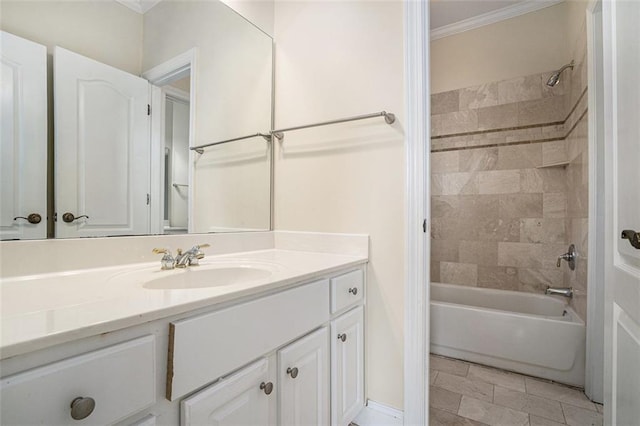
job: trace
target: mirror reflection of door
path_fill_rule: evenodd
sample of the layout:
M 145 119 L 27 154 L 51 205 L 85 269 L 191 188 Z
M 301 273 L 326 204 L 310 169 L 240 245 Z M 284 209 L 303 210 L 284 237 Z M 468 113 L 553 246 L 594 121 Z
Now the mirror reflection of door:
M 44 46 L 3 31 L 0 34 L 0 97 L 1 101 L 0 112 L 0 240 L 45 238 L 47 230 L 46 209 L 46 183 L 47 130 L 46 123 L 47 110 L 46 77 L 46 50 Z
M 150 154 L 149 83 L 142 78 L 62 48 L 56 47 L 54 51 L 55 187 L 56 221 L 55 225 L 56 237 L 76 237 L 149 234 L 150 207 Z
M 164 169 L 164 204 L 163 213 L 164 233 L 168 234 L 175 233 L 185 233 L 188 229 L 189 159 L 189 77 L 177 81 L 163 88 L 165 109 L 165 121 L 164 150 L 165 154 Z

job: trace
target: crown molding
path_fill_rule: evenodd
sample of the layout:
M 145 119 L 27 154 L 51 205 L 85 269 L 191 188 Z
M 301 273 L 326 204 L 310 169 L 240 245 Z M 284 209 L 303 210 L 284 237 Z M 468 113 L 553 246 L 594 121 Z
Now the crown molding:
M 437 28 L 430 31 L 430 40 L 435 40 L 474 29 L 509 19 L 545 8 L 556 5 L 566 0 L 525 0 L 525 1 L 490 12 Z
M 121 4 L 138 13 L 144 14 L 162 0 L 114 0 Z

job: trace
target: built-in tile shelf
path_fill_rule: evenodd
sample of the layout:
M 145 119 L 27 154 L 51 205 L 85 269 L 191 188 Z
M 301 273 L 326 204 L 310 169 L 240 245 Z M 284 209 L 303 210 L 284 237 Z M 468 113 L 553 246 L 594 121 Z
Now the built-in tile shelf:
M 564 160 L 564 161 L 546 164 L 541 165 L 536 167 L 537 169 L 550 168 L 566 168 L 570 163 L 568 160 Z

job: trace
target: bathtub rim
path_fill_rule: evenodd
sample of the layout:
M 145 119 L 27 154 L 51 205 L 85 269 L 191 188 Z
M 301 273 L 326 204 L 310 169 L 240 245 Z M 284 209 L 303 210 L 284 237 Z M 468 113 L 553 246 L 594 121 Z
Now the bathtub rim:
M 563 296 L 554 296 L 542 294 L 500 289 L 476 287 L 436 282 L 430 282 L 429 286 L 434 285 L 446 288 L 452 288 L 485 293 L 502 294 L 533 298 L 546 301 L 552 300 L 563 304 L 565 309 L 571 316 L 571 320 L 565 320 L 558 316 L 547 316 L 493 308 L 441 301 L 430 298 L 430 303 L 442 306 L 454 306 L 477 311 L 488 311 L 498 313 L 512 317 L 524 317 L 537 319 L 547 321 L 559 322 L 565 324 L 573 324 L 586 326 L 585 322 L 569 304 L 568 300 L 557 299 Z

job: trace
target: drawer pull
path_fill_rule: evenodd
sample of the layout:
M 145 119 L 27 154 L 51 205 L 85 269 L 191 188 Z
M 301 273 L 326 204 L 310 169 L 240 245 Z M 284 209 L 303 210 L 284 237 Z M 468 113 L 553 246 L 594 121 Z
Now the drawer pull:
M 346 333 L 342 333 L 344 334 L 338 334 L 338 340 L 342 340 L 340 341 L 345 342 L 347 338 L 347 337 Z
M 71 403 L 71 417 L 75 420 L 82 420 L 91 415 L 95 408 L 95 400 L 90 397 L 76 397 Z
M 358 291 L 358 289 L 354 287 L 355 288 L 349 288 L 348 291 L 350 294 L 357 295 Z
M 290 375 L 291 377 L 295 379 L 298 375 L 298 368 L 294 368 L 296 367 L 292 368 L 287 368 L 286 373 Z
M 270 395 L 272 393 L 273 389 L 273 383 L 271 382 L 266 382 L 268 383 L 262 382 L 260 385 L 260 389 L 263 390 L 266 395 Z

